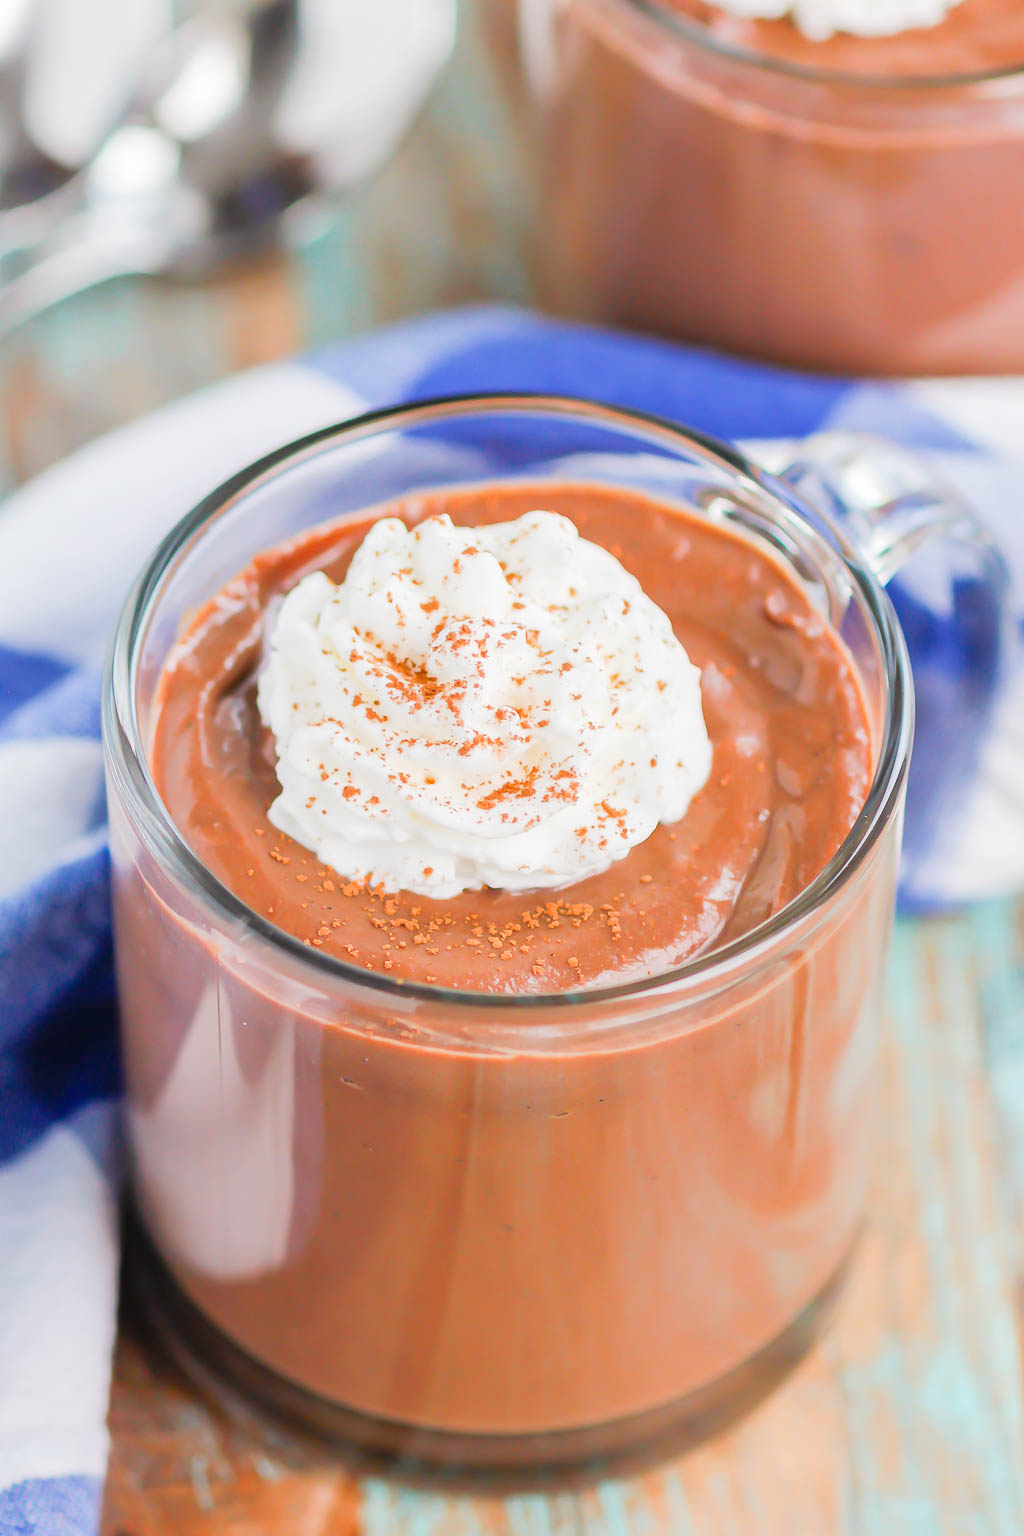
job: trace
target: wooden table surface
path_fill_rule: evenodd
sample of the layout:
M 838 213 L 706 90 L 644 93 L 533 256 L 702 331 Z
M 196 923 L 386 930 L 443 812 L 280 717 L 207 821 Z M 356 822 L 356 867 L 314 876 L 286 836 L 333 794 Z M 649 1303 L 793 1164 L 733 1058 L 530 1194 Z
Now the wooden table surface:
M 1024 1397 L 1021 1338 L 1024 1213 L 1024 908 L 998 902 L 953 919 L 898 924 L 889 971 L 879 1156 L 864 1237 L 831 1331 L 779 1390 L 731 1432 L 656 1471 L 575 1491 L 490 1498 L 415 1489 L 356 1471 L 286 1436 L 232 1423 L 194 1394 L 130 1318 L 124 1319 L 117 1348 L 111 1406 L 112 1453 L 103 1524 L 104 1536 L 253 1536 L 280 1531 L 296 1536 L 549 1536 L 560 1533 L 625 1536 L 1016 1536 L 1024 1531 Z M 399 156 L 306 247 L 196 287 L 126 282 L 68 303 L 5 346 L 0 358 L 4 427 L 0 472 L 9 487 L 104 430 L 235 370 L 425 307 L 469 297 L 527 298 L 522 187 L 494 87 L 469 25 L 453 70 Z

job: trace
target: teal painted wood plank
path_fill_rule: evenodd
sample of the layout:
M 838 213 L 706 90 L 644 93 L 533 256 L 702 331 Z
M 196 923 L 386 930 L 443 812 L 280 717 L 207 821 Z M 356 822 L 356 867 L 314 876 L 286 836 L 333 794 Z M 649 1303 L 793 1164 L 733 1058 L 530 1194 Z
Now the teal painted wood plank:
M 884 1243 L 872 1304 L 878 1320 L 871 1348 L 849 1355 L 842 1313 L 835 1340 L 849 1412 L 851 1458 L 857 1478 L 852 1530 L 900 1530 L 901 1522 L 928 1531 L 977 1530 L 1008 1533 L 1024 1529 L 1021 1396 L 1014 1284 L 1007 1271 L 1001 1218 L 1000 1169 L 994 1142 L 969 924 L 958 921 L 897 929 L 889 980 L 889 1124 L 882 1128 L 882 1160 L 873 1199 L 868 1245 Z
M 1005 1177 L 1007 1231 L 1012 1235 L 1012 1259 L 1019 1272 L 1024 1251 L 1024 923 L 1020 908 L 1009 902 L 991 902 L 978 907 L 970 916 L 970 928 L 982 1008 L 985 1054 L 991 1084 L 1001 1161 Z

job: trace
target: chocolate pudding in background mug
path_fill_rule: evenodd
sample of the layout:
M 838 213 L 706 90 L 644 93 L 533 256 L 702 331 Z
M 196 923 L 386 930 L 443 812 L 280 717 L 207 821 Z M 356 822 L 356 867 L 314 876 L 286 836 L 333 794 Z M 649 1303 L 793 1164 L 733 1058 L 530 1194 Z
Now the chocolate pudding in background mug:
M 889 604 L 870 570 L 816 510 L 723 447 L 624 412 L 566 401 L 493 399 L 411 407 L 319 434 L 231 481 L 167 538 L 129 600 L 115 642 L 105 699 L 118 972 L 135 1199 L 147 1235 L 145 1294 L 190 1357 L 321 1430 L 429 1458 L 492 1464 L 538 1463 L 633 1448 L 672 1428 L 699 1433 L 768 1385 L 812 1338 L 856 1234 L 871 1164 L 881 972 L 891 918 L 913 712 L 906 652 Z
M 1024 10 L 1013 0 L 937 0 L 915 10 L 940 19 L 886 36 L 806 35 L 790 14 L 756 20 L 736 13 L 759 7 L 688 0 L 519 0 L 520 43 L 539 137 L 540 235 L 547 297 L 563 312 L 619 322 L 780 362 L 839 372 L 894 374 L 1021 371 L 1024 367 Z M 516 0 L 488 0 L 511 11 Z

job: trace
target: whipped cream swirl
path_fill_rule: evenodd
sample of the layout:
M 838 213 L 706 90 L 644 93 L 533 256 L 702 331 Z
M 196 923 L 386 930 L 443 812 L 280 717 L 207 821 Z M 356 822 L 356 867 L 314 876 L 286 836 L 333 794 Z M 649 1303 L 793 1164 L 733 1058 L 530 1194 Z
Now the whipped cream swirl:
M 750 19 L 777 19 L 789 14 L 803 33 L 812 40 L 825 40 L 837 32 L 869 37 L 894 35 L 909 30 L 932 27 L 942 22 L 961 0 L 713 0 L 717 7 L 737 16 Z
M 608 551 L 582 538 L 566 517 L 535 510 L 511 522 L 472 528 L 454 526 L 446 515 L 431 517 L 411 530 L 394 517 L 380 520 L 367 532 L 340 586 L 318 571 L 301 580 L 280 606 L 258 688 L 259 713 L 275 737 L 280 794 L 269 811 L 271 821 L 348 880 L 442 898 L 487 885 L 511 890 L 568 885 L 606 869 L 663 823 L 679 820 L 710 772 L 711 750 L 701 707 L 700 678 L 665 615 Z

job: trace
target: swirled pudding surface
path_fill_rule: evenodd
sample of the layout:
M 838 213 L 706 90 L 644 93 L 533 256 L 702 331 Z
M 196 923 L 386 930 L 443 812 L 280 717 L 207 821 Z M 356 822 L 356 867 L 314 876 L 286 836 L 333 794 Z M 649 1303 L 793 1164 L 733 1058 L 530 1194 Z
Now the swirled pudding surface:
M 159 792 L 186 840 L 210 871 L 255 911 L 318 951 L 394 978 L 493 993 L 549 993 L 652 976 L 744 934 L 800 894 L 837 851 L 865 800 L 872 767 L 871 738 L 860 685 L 846 649 L 794 578 L 768 553 L 744 537 L 638 493 L 597 485 L 516 483 L 429 493 L 314 529 L 294 542 L 262 553 L 195 616 L 167 659 L 158 694 L 151 758 Z M 703 712 L 712 747 L 711 773 L 679 822 L 663 825 L 602 872 L 559 890 L 471 890 L 443 899 L 350 882 L 272 824 L 267 813 L 279 793 L 273 737 L 261 721 L 255 693 L 269 622 L 282 596 L 314 569 L 339 582 L 372 522 L 386 514 L 412 525 L 441 512 L 463 526 L 507 522 L 540 507 L 568 517 L 583 537 L 610 550 L 664 612 L 700 674 Z

